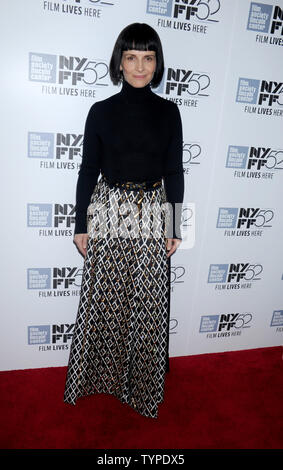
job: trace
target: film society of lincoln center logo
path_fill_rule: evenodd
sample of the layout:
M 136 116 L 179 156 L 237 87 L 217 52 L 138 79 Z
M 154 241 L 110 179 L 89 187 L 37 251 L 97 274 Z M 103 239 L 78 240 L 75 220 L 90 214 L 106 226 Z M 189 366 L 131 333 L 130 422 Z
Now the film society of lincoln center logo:
M 59 133 L 35 132 L 28 132 L 28 158 L 38 160 L 40 168 L 60 170 L 79 170 L 81 162 L 83 139 L 83 134 L 65 133 L 67 134 Z
M 270 327 L 275 327 L 276 329 L 276 333 L 282 333 L 283 331 L 283 310 L 275 310 L 272 315 L 272 317 Z
M 80 291 L 83 269 L 76 267 L 62 266 L 64 267 L 42 268 L 27 268 L 27 286 L 28 290 L 34 290 L 38 292 L 38 296 L 44 298 L 56 297 L 77 296 L 79 295 Z
M 224 229 L 224 236 L 229 237 L 259 237 L 263 236 L 264 232 L 272 227 L 271 223 L 274 216 L 274 210 L 270 208 L 247 208 L 219 207 L 216 228 L 220 229 Z
M 233 291 L 240 289 L 251 289 L 255 282 L 261 280 L 261 275 L 263 270 L 263 266 L 260 263 L 254 264 L 246 262 L 242 263 L 218 264 L 210 264 L 209 268 L 208 277 L 207 283 L 214 284 L 215 290 L 222 291 L 226 290 Z
M 28 345 L 38 346 L 38 351 L 63 351 L 69 349 L 69 345 L 71 341 L 73 336 L 74 324 L 55 324 L 51 325 L 40 325 L 28 326 Z
M 50 94 L 87 97 L 95 97 L 98 89 L 109 85 L 108 74 L 108 66 L 106 60 L 102 59 L 97 59 L 91 60 L 86 57 L 56 55 L 41 53 L 29 52 L 29 80 L 32 82 L 42 82 L 41 90 L 43 94 Z
M 283 11 L 282 6 L 255 2 L 251 2 L 248 17 L 247 30 L 255 32 L 255 38 L 256 42 L 263 44 L 267 44 L 275 46 L 283 46 Z
M 146 9 L 146 13 L 158 16 L 157 21 L 157 27 L 170 28 L 176 30 L 206 34 L 208 32 L 209 24 L 219 22 L 220 0 L 147 0 Z
M 31 228 L 38 228 L 38 236 L 73 236 L 73 226 L 75 223 L 75 206 L 72 204 L 33 203 L 29 203 L 27 206 L 27 226 Z
M 283 149 L 274 149 L 271 147 L 265 147 L 229 145 L 227 155 L 226 164 L 226 168 L 234 169 L 233 174 L 234 177 L 239 178 L 262 179 L 267 180 L 273 179 L 275 173 L 280 174 L 279 170 L 283 170 Z
M 243 104 L 243 111 L 247 113 L 264 115 L 267 116 L 272 116 L 283 117 L 283 82 L 279 80 L 263 80 L 248 78 L 244 78 L 240 77 L 238 83 L 236 97 L 236 102 Z

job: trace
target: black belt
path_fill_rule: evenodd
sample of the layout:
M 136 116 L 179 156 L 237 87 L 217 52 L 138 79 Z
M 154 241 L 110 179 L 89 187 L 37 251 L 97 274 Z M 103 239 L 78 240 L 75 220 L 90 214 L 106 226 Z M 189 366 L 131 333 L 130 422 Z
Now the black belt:
M 143 181 L 141 182 L 127 181 L 122 182 L 118 181 L 110 181 L 102 172 L 102 177 L 101 179 L 108 183 L 110 187 L 118 187 L 123 189 L 136 190 L 150 190 L 155 189 L 161 186 L 162 184 L 162 180 L 152 181 Z

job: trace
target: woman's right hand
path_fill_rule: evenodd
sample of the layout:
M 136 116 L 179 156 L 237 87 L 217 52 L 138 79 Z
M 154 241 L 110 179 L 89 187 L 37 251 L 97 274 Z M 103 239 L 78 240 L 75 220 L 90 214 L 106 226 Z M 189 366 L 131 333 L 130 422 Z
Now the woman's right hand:
M 86 233 L 82 234 L 75 234 L 74 238 L 74 242 L 81 254 L 85 257 L 86 255 L 87 248 L 88 234 Z

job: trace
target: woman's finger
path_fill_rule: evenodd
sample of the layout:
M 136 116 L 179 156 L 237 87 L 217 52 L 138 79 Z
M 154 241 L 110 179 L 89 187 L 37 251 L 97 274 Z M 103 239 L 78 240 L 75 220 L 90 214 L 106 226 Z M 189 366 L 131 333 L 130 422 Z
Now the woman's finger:
M 178 239 L 167 239 L 167 248 L 168 252 L 167 253 L 167 257 L 171 256 L 176 250 L 179 245 L 180 245 L 181 241 Z
M 168 240 L 167 238 L 167 243 L 166 247 L 167 251 L 167 257 L 171 256 L 172 254 L 173 252 L 174 254 L 175 248 L 174 243 L 174 239 L 169 238 Z
M 80 253 L 85 257 L 86 255 L 87 248 L 88 234 L 76 234 L 74 238 L 74 242 L 76 245 Z
M 84 234 L 81 241 L 81 252 L 85 258 L 86 255 L 87 247 L 88 235 L 86 234 Z

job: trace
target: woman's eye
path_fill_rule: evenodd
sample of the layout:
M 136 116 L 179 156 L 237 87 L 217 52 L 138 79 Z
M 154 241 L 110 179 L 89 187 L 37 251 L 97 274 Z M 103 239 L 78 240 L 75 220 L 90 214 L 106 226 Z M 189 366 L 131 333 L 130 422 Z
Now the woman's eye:
M 131 61 L 135 59 L 133 58 L 135 57 L 129 56 L 128 55 L 127 60 Z M 153 59 L 154 58 L 150 56 L 146 58 L 148 61 L 152 61 Z

